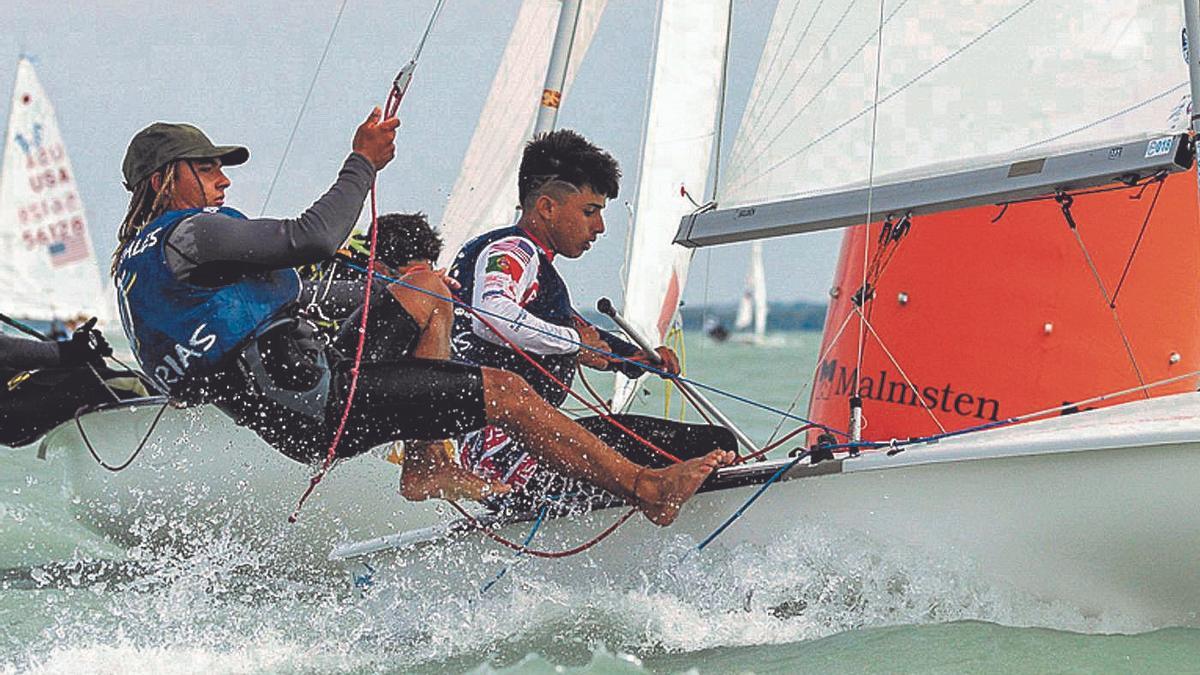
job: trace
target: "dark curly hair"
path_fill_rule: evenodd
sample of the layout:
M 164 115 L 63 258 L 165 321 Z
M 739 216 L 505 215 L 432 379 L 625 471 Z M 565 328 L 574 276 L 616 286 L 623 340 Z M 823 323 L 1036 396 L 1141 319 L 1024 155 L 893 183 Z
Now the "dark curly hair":
M 437 261 L 443 247 L 443 240 L 429 223 L 425 213 L 390 213 L 381 215 L 376 219 L 379 230 L 377 244 L 377 257 L 389 267 L 400 268 L 418 260 Z M 369 244 L 369 233 L 365 240 Z
M 561 129 L 537 136 L 526 145 L 519 170 L 518 183 L 520 204 L 525 208 L 529 208 L 531 199 L 536 199 L 543 185 L 558 181 L 567 183 L 577 188 L 589 187 L 594 192 L 615 200 L 618 194 L 621 172 L 617 161 L 608 153 L 589 142 L 581 135 L 571 129 Z

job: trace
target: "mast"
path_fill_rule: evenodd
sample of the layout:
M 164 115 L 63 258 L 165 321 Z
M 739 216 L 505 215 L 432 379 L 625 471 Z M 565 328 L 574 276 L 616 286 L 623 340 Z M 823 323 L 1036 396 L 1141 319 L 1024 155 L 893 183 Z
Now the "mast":
M 551 131 L 555 128 L 558 111 L 561 103 L 563 89 L 578 22 L 581 0 L 562 0 L 562 4 L 540 104 L 533 131 L 533 136 Z
M 1191 97 L 1191 111 L 1190 126 L 1192 130 L 1196 131 L 1196 122 L 1200 115 L 1197 110 L 1197 102 L 1200 102 L 1200 50 L 1196 46 L 1196 40 L 1200 38 L 1200 8 L 1198 4 L 1199 0 L 1183 0 L 1187 49 L 1186 54 L 1188 66 Z

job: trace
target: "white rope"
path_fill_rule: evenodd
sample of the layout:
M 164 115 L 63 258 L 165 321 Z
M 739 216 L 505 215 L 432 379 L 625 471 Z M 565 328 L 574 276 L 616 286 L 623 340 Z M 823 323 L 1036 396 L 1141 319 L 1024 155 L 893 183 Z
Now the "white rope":
M 900 373 L 906 383 L 912 391 L 916 399 L 929 415 L 939 430 L 943 433 L 947 431 L 923 397 L 918 389 L 898 362 L 887 347 L 880 336 L 866 319 L 861 310 L 855 306 L 855 311 L 862 317 L 862 321 L 875 339 L 884 353 L 892 364 Z M 882 398 L 882 392 L 880 392 L 880 398 Z

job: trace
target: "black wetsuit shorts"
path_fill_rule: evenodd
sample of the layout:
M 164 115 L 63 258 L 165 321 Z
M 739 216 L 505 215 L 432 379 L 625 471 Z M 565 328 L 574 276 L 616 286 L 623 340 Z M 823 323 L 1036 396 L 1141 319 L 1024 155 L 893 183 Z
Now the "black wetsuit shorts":
M 486 425 L 481 368 L 455 362 L 408 357 L 420 336 L 420 327 L 399 302 L 387 291 L 373 295 L 363 360 L 352 405 L 336 455 L 345 458 L 395 440 L 446 440 Z M 239 386 L 237 392 L 219 398 L 215 403 L 241 425 L 249 427 L 282 453 L 298 461 L 309 462 L 325 457 L 343 414 L 351 383 L 351 372 L 358 339 L 360 315 L 357 311 L 344 324 L 343 329 L 325 353 L 333 377 L 322 419 L 291 410 L 266 397 L 255 394 L 253 386 Z M 264 349 L 264 366 L 276 384 L 288 381 L 302 387 L 305 353 L 312 351 L 287 335 L 271 337 L 272 346 Z

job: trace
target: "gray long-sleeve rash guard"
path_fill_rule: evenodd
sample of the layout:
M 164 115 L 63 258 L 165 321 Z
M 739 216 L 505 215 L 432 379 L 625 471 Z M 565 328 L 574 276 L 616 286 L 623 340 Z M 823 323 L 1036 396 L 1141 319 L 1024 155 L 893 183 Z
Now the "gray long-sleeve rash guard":
M 375 168 L 362 154 L 351 153 L 330 189 L 296 219 L 274 219 L 262 218 L 243 220 L 217 213 L 200 213 L 185 220 L 173 230 L 166 243 L 167 264 L 178 279 L 201 285 L 217 285 L 230 282 L 249 272 L 296 267 L 321 261 L 333 255 L 352 230 L 375 176 Z

